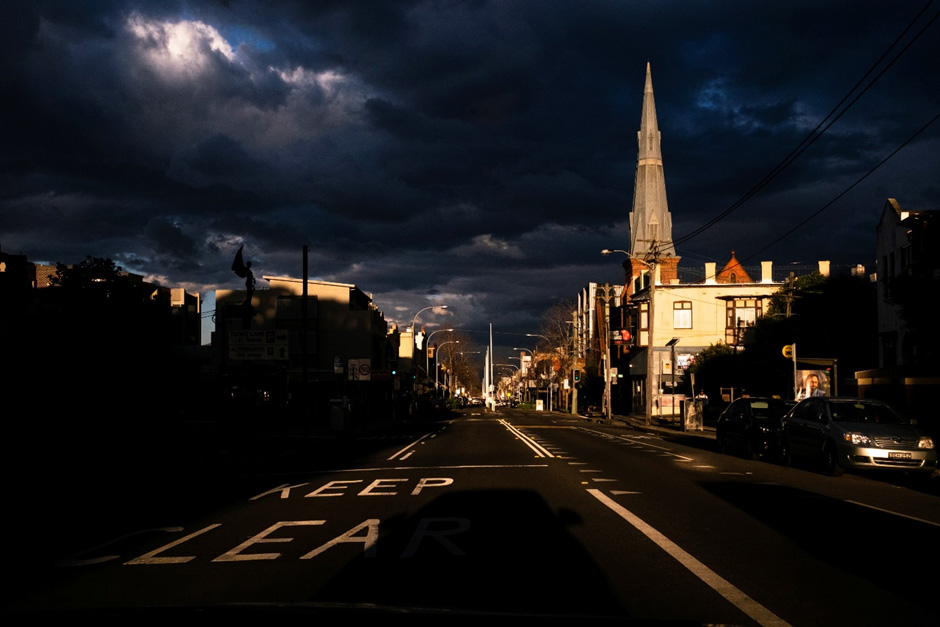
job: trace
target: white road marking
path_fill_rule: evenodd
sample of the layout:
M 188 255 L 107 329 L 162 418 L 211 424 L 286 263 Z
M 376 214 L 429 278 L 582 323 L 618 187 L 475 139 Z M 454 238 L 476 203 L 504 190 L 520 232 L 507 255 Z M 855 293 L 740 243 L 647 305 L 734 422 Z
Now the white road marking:
M 139 565 L 144 564 L 148 565 L 159 564 L 177 564 L 186 563 L 196 558 L 196 556 L 162 557 L 157 557 L 160 553 L 184 543 L 191 539 L 221 526 L 221 524 L 212 524 L 204 528 L 139 557 L 126 562 L 125 565 Z
M 121 536 L 116 539 L 86 550 L 69 558 L 57 562 L 55 566 L 64 567 L 71 567 L 92 565 L 118 559 L 120 555 L 109 555 L 88 559 L 78 559 L 77 555 L 88 554 L 105 547 L 134 536 L 157 531 L 172 533 L 177 533 L 183 531 L 184 527 L 159 527 L 161 528 L 146 529 Z
M 555 457 L 552 453 L 540 445 L 513 426 L 501 418 L 500 423 L 517 436 L 525 444 L 536 453 L 537 457 Z
M 940 527 L 940 523 L 903 514 L 890 510 L 881 508 L 855 501 L 847 500 L 845 502 L 867 508 L 905 518 L 926 524 Z
M 710 569 L 654 528 L 628 510 L 611 499 L 598 489 L 588 489 L 589 493 L 624 519 L 714 590 L 762 626 L 789 627 L 789 624 Z
M 423 436 L 414 442 L 397 452 L 387 459 L 387 461 L 393 460 L 411 449 L 423 440 L 433 434 L 429 433 Z

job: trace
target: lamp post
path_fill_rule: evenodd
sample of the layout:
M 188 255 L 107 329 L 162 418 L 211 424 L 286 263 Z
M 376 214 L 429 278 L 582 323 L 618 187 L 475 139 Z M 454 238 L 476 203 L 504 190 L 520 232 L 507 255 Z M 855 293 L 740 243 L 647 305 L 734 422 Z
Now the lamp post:
M 414 400 L 417 378 L 417 365 L 415 351 L 417 347 L 417 339 L 415 327 L 418 317 L 422 312 L 433 309 L 447 309 L 449 305 L 435 305 L 420 309 L 414 316 L 411 327 L 412 337 L 412 348 L 411 352 L 412 356 L 411 361 L 412 386 L 413 386 L 412 392 L 413 404 Z M 425 345 L 425 353 L 427 347 Z
M 604 345 L 605 373 L 605 385 L 606 417 L 610 421 L 612 413 L 611 367 L 611 363 L 610 344 L 611 340 L 610 333 L 610 301 L 613 297 L 616 287 L 606 284 L 596 286 L 597 291 L 604 302 Z
M 510 378 L 511 380 L 515 374 L 519 372 L 520 368 L 514 364 L 500 363 L 493 363 L 494 367 L 504 367 L 515 368 L 515 370 Z M 514 393 L 512 384 L 507 391 L 511 393 L 510 396 L 514 397 Z M 515 359 L 510 357 L 509 359 Z M 497 384 L 497 390 L 499 387 Z M 505 390 L 507 388 L 502 388 Z
M 524 369 L 521 367 L 523 364 L 523 360 L 519 357 L 520 365 L 520 381 L 523 373 L 526 375 L 526 383 L 528 382 L 529 370 L 533 369 L 535 365 L 534 351 L 530 349 L 522 347 L 514 347 L 513 350 L 526 351 L 530 353 L 530 363 L 528 368 Z M 527 384 L 525 386 L 525 401 L 529 402 L 529 388 Z
M 428 348 L 430 345 L 430 338 L 435 334 L 441 332 L 452 332 L 454 331 L 453 327 L 448 329 L 441 329 L 434 331 L 427 336 L 425 347 L 426 361 L 426 376 L 430 377 L 429 376 L 429 353 Z M 437 385 L 435 385 L 435 395 L 438 391 Z
M 438 375 L 437 360 L 436 358 L 435 379 L 435 389 L 438 389 L 439 384 L 438 381 Z M 460 343 L 459 340 L 450 341 L 444 342 L 437 348 L 440 348 L 448 344 L 453 344 Z
M 548 411 L 552 411 L 552 394 L 553 392 L 552 387 L 553 383 L 551 374 L 548 378 L 548 388 L 547 392 L 548 400 Z M 526 336 L 531 337 L 536 337 L 544 339 L 549 345 L 550 348 L 551 344 L 551 340 L 547 336 L 536 334 L 527 333 Z M 534 359 L 534 353 L 533 356 Z
M 675 357 L 675 347 L 679 340 L 679 338 L 673 338 L 665 345 L 671 349 L 671 379 L 672 410 L 675 414 L 675 372 L 676 368 Z M 680 414 L 679 419 L 681 424 L 682 417 Z
M 417 312 L 414 317 L 411 327 L 414 339 L 415 333 L 415 327 L 418 316 L 423 312 L 428 310 L 435 309 L 448 309 L 448 305 L 436 305 L 432 306 L 426 307 Z

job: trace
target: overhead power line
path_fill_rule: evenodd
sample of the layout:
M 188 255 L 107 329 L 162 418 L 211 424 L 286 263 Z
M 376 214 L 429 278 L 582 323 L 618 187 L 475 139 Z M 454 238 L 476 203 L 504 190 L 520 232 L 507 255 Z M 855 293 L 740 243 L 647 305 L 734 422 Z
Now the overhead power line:
M 820 214 L 829 208 L 843 196 L 849 192 L 893 157 L 940 118 L 940 112 L 936 115 L 896 149 L 881 161 L 826 204 L 801 222 L 766 246 L 744 258 L 746 260 L 751 258 L 770 248 L 807 224 Z
M 940 16 L 940 12 L 934 15 L 892 59 L 861 90 L 847 105 L 846 102 L 875 71 L 920 19 L 934 1 L 930 0 L 925 5 L 878 59 L 829 113 L 792 151 L 753 187 L 727 209 L 695 230 L 673 241 L 674 246 L 684 243 L 703 233 L 735 211 L 754 196 L 787 168 L 840 119 L 900 58 Z M 914 136 L 915 137 L 934 121 L 931 121 Z M 896 149 L 890 156 L 896 154 Z

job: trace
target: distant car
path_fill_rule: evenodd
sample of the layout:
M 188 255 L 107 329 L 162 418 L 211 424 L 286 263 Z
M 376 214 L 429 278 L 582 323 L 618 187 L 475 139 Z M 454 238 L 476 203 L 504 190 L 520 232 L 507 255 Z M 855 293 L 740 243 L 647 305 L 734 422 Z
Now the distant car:
M 758 397 L 744 397 L 734 401 L 720 414 L 716 427 L 716 436 L 721 452 L 736 451 L 751 459 L 775 453 L 781 419 L 794 404 L 778 398 Z
M 824 473 L 839 476 L 846 469 L 864 470 L 868 469 L 906 471 L 929 473 L 936 469 L 938 456 L 934 441 L 909 420 L 885 403 L 866 399 L 830 397 L 812 397 L 801 401 L 781 420 L 780 441 L 781 460 L 788 465 L 794 457 L 815 458 L 822 461 Z

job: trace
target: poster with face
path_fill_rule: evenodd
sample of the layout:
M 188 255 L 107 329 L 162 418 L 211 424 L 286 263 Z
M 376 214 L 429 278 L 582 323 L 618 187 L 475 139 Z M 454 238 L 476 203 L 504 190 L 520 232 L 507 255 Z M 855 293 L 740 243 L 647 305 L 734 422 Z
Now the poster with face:
M 830 384 L 829 377 L 826 371 L 822 370 L 798 370 L 797 375 L 799 378 L 799 389 L 796 396 L 796 400 L 801 400 L 805 398 L 816 396 L 829 396 Z

